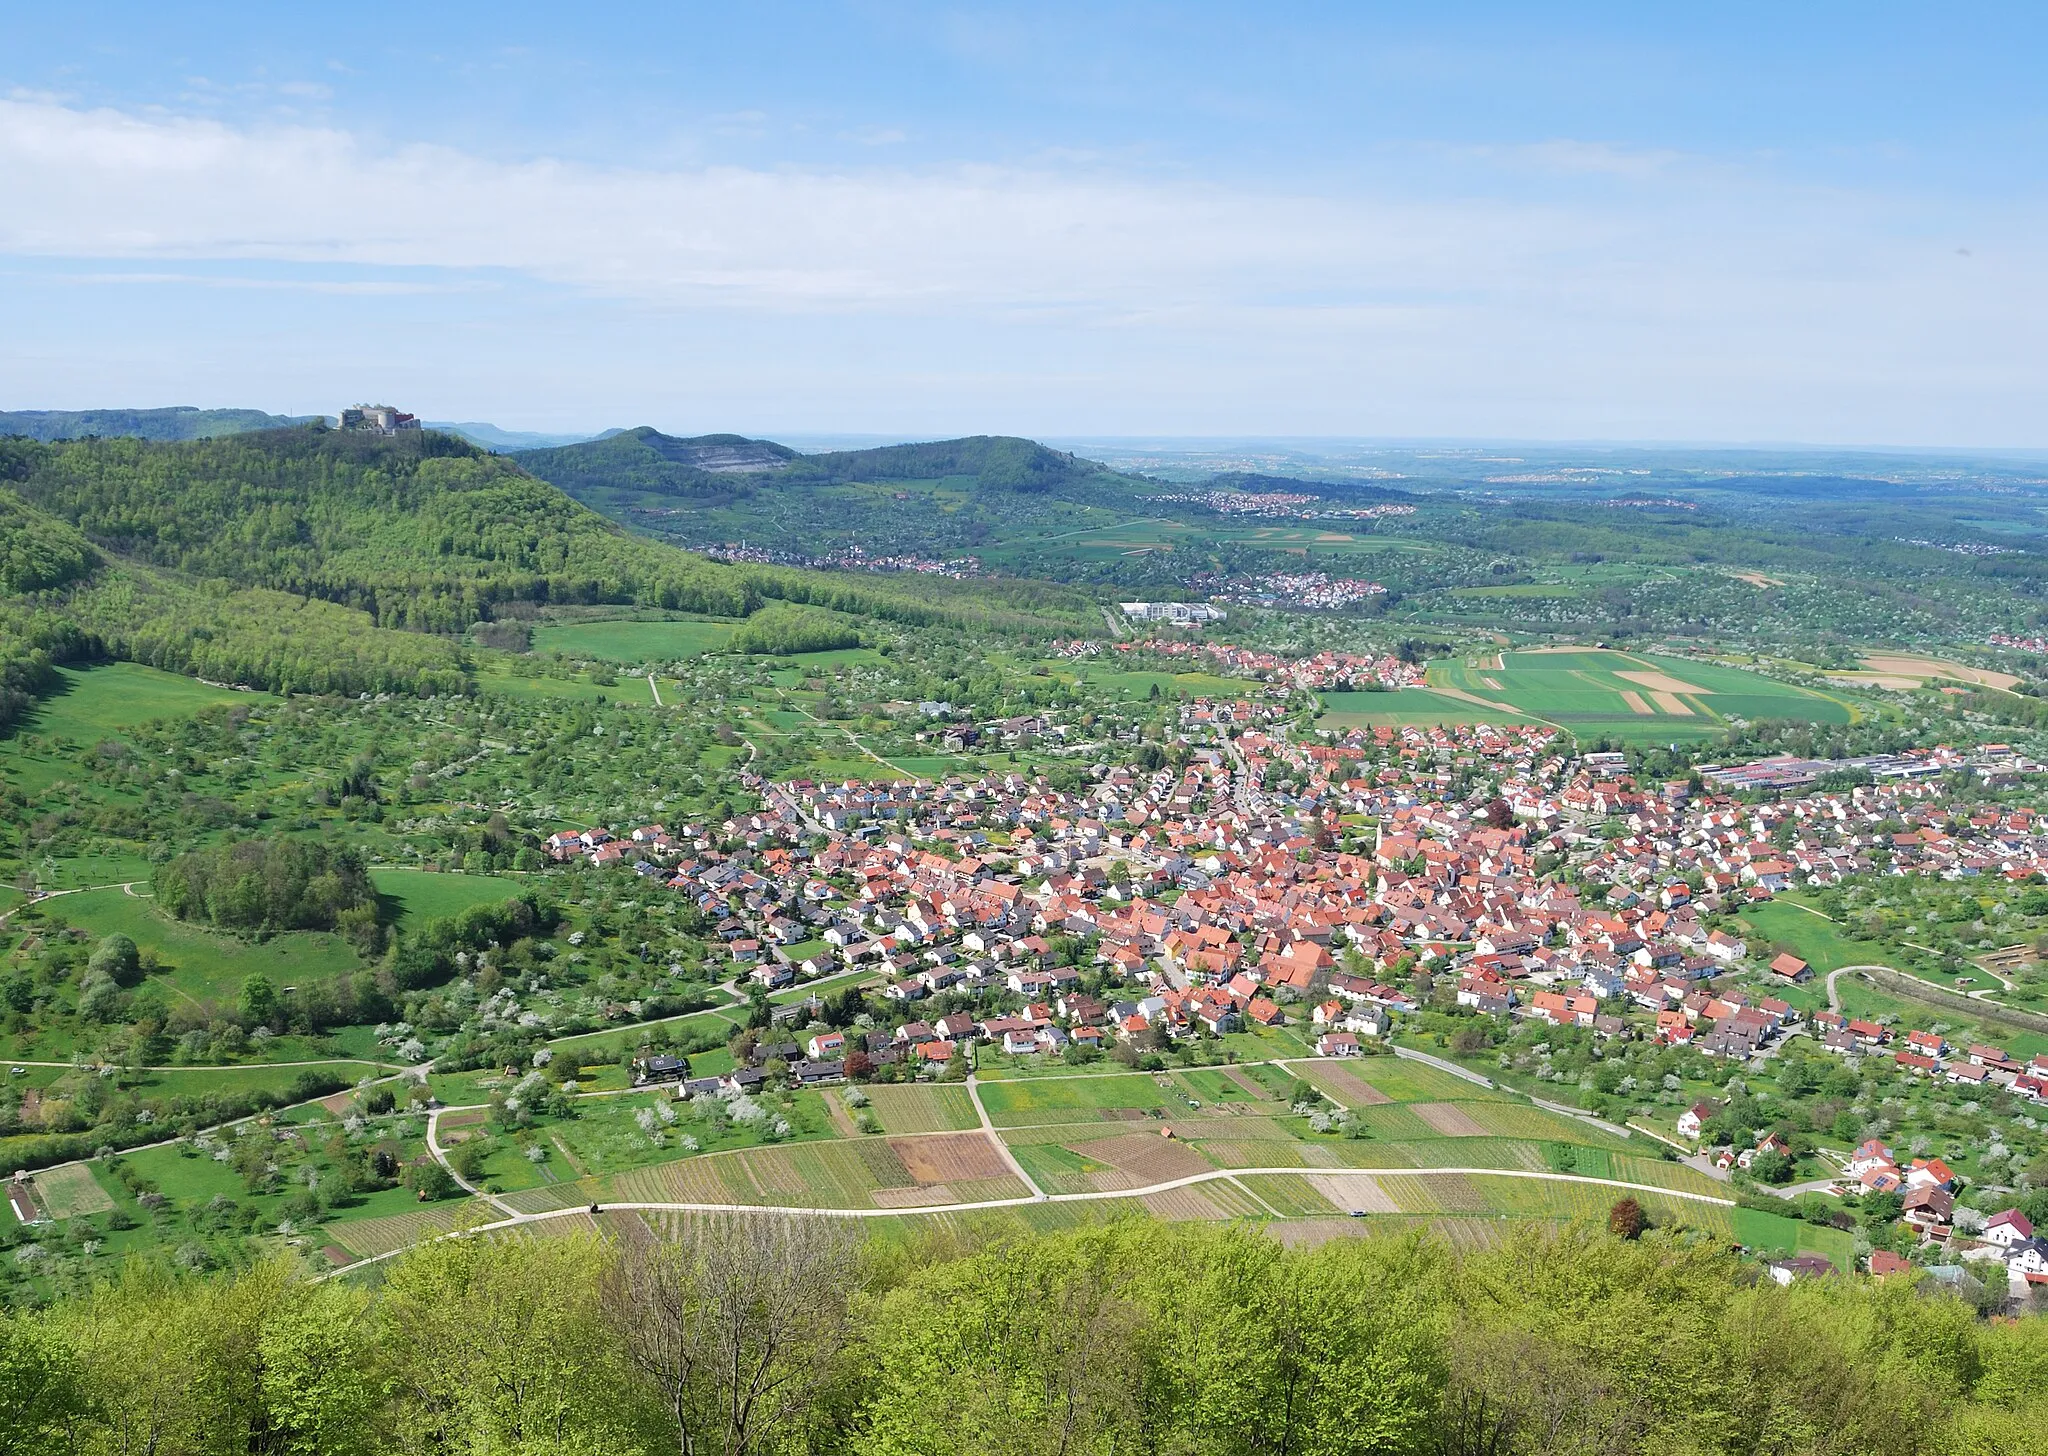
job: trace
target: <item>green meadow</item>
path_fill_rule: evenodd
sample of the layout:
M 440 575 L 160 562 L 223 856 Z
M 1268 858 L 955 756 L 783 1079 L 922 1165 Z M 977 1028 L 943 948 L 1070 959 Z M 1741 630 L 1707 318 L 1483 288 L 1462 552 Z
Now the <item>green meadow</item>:
M 534 630 L 534 651 L 627 664 L 659 663 L 687 659 L 723 649 L 741 624 L 737 621 L 712 619 L 594 621 L 544 625 Z

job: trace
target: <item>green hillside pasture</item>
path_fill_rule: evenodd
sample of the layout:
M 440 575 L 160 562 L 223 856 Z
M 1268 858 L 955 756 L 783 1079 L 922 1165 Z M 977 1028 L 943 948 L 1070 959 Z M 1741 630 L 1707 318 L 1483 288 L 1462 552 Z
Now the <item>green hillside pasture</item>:
M 524 677 L 513 674 L 503 660 L 486 660 L 479 668 L 477 679 L 481 691 L 521 699 L 578 702 L 652 707 L 652 698 L 645 680 L 627 677 L 612 685 L 600 685 L 583 678 Z M 673 685 L 664 688 L 666 694 Z
M 1123 1116 L 1132 1122 L 1147 1121 L 1142 1112 L 1167 1106 L 1164 1094 L 1148 1075 L 1125 1074 L 983 1084 L 978 1092 L 992 1123 L 1001 1128 L 1068 1122 L 1114 1121 Z
M 149 899 L 130 895 L 119 887 L 71 894 L 46 902 L 48 915 L 99 937 L 118 932 L 129 935 L 143 951 L 153 951 L 171 970 L 149 982 L 192 1001 L 207 998 L 231 1001 L 248 975 L 262 973 L 279 986 L 302 984 L 356 971 L 364 962 L 340 935 L 324 932 L 294 932 L 278 935 L 260 944 L 215 932 L 161 915 Z
M 621 620 L 545 625 L 536 629 L 532 637 L 535 652 L 558 652 L 573 658 L 601 660 L 631 665 L 663 663 L 688 659 L 724 649 L 741 624 L 736 620 L 704 619 L 659 621 Z
M 203 708 L 223 704 L 251 705 L 276 701 L 269 694 L 214 687 L 191 678 L 131 663 L 112 663 L 90 668 L 58 668 L 61 686 L 40 702 L 20 729 L 21 733 L 61 736 L 86 744 L 157 719 L 187 716 Z
M 131 1086 L 143 1097 L 191 1096 L 213 1091 L 253 1094 L 261 1092 L 283 1097 L 305 1073 L 330 1073 L 352 1084 L 364 1077 L 388 1072 L 389 1068 L 365 1061 L 333 1060 L 310 1066 L 249 1063 L 227 1066 L 181 1068 L 136 1074 L 132 1081 L 124 1074 L 123 1085 Z
M 1850 1232 L 1810 1223 L 1804 1220 L 1750 1208 L 1737 1208 L 1732 1211 L 1733 1237 L 1749 1249 L 1763 1255 L 1786 1253 L 1814 1253 L 1830 1259 L 1843 1273 L 1854 1270 L 1854 1240 Z
M 401 869 L 378 869 L 370 874 L 381 899 L 387 900 L 400 919 L 418 922 L 449 917 L 480 904 L 496 904 L 518 896 L 527 886 L 521 880 L 493 876 Z
M 58 686 L 32 709 L 12 732 L 0 738 L 0 767 L 5 779 L 35 793 L 79 772 L 75 754 L 53 752 L 27 739 L 61 739 L 80 746 L 123 737 L 126 731 L 159 719 L 186 717 L 204 708 L 221 705 L 251 705 L 276 701 L 264 693 L 246 693 L 210 686 L 190 678 L 129 663 L 115 663 L 83 669 L 58 668 Z

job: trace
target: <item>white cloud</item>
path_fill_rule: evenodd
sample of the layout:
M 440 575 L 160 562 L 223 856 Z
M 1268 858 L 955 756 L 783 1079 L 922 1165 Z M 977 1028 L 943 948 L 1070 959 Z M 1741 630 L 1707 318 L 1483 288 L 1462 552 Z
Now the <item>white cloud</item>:
M 242 131 L 211 120 L 79 110 L 40 101 L 0 102 L 0 178 L 13 205 L 0 218 L 0 250 L 40 256 L 259 259 L 372 266 L 507 270 L 625 298 L 799 309 L 859 307 L 1104 309 L 1212 306 L 1286 289 L 1458 286 L 1534 251 L 1583 242 L 1584 225 L 1546 209 L 1344 200 L 1137 181 L 1086 173 L 968 166 L 944 171 L 606 170 L 545 160 L 506 164 L 431 145 L 371 151 L 345 132 L 304 126 Z
M 507 162 L 435 145 L 373 146 L 338 128 L 237 126 L 172 114 L 82 110 L 53 97 L 0 99 L 0 256 L 96 261 L 73 278 L 269 291 L 281 311 L 290 292 L 471 291 L 518 279 L 641 308 L 544 308 L 504 288 L 479 326 L 505 331 L 482 355 L 471 333 L 365 334 L 359 360 L 400 359 L 435 379 L 503 373 L 504 388 L 689 396 L 759 421 L 771 401 L 804 400 L 810 423 L 887 428 L 906 398 L 966 429 L 999 421 L 1073 430 L 1209 429 L 2014 440 L 2038 438 L 2038 397 L 2048 378 L 2034 340 L 2048 323 L 2047 233 L 2032 202 L 1973 207 L 1794 184 L 1721 161 L 1562 140 L 1530 147 L 1410 149 L 1382 174 L 1307 189 L 1160 179 L 1111 160 L 1045 156 L 1026 166 L 609 169 L 542 158 Z M 105 346 L 50 312 L 42 355 L 0 361 L 0 385 L 37 388 L 70 352 L 93 387 Z M 268 379 L 276 346 L 262 321 L 246 325 L 250 378 Z

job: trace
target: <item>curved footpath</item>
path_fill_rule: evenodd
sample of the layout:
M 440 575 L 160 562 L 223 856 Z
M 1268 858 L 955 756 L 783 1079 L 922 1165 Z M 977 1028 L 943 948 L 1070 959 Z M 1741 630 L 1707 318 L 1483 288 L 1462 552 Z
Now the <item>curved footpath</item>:
M 531 1213 L 513 1213 L 504 1218 L 437 1236 L 435 1240 L 496 1232 L 557 1219 L 583 1217 L 595 1212 L 659 1212 L 806 1215 L 850 1219 L 914 1216 L 1021 1207 L 1042 1203 L 1063 1203 L 1138 1198 L 1214 1181 L 1232 1181 L 1249 1176 L 1278 1175 L 1337 1177 L 1487 1176 L 1593 1185 L 1726 1207 L 1736 1206 L 1732 1199 L 1697 1192 L 1659 1188 L 1584 1175 L 1477 1167 L 1323 1169 L 1293 1167 L 1218 1169 L 1135 1188 L 1065 1194 L 1050 1194 L 973 1202 L 913 1206 L 896 1209 L 855 1209 L 724 1203 L 625 1201 L 584 1205 Z M 364 1258 L 322 1277 L 332 1277 L 405 1253 L 413 1245 Z

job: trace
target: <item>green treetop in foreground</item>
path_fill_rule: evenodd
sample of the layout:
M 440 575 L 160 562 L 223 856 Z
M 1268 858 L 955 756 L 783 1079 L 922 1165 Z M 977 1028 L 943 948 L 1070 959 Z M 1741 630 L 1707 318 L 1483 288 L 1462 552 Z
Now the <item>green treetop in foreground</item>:
M 692 1453 L 852 1452 L 870 1456 L 951 1456 L 955 1453 L 1583 1453 L 2027 1453 L 2048 1450 L 2048 1322 L 1979 1324 L 1965 1305 L 1897 1281 L 1759 1282 L 1711 1247 L 1536 1232 L 1480 1253 L 1413 1236 L 1346 1239 L 1295 1251 L 1244 1229 L 1196 1229 L 1129 1220 L 1086 1232 L 962 1250 L 956 1233 L 864 1242 L 850 1220 L 766 1217 L 695 1219 L 661 1236 L 635 1221 L 631 1237 L 443 1240 L 400 1258 L 378 1288 L 294 1280 L 279 1264 L 209 1278 L 133 1264 L 119 1279 L 0 1325 L 0 1438 L 9 1452 Z

